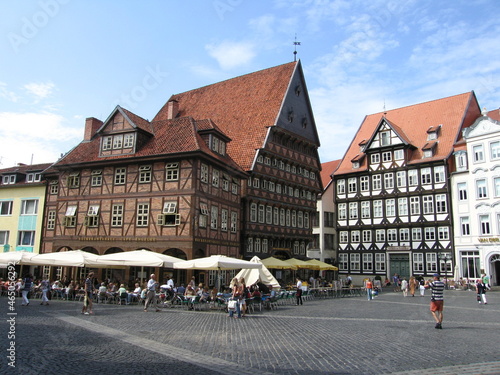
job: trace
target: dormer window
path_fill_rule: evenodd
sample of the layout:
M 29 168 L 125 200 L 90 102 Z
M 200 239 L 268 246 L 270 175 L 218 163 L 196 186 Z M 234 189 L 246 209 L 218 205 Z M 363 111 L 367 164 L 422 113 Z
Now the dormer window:
M 124 137 L 123 149 L 124 148 L 133 148 L 134 146 L 135 134 L 126 134 Z
M 442 126 L 443 125 L 439 125 L 437 126 L 431 126 L 427 131 L 428 134 L 427 139 L 428 141 L 435 140 L 438 138 L 440 130 Z
M 211 134 L 209 138 L 209 146 L 211 150 L 221 155 L 225 155 L 226 147 L 226 143 L 221 139 Z
M 437 145 L 437 142 L 430 142 L 428 143 L 427 143 L 422 147 L 423 155 L 424 158 L 429 158 L 435 155 L 435 149 Z
M 28 173 L 27 176 L 26 180 L 28 183 L 39 182 L 41 181 L 41 174 L 39 173 Z
M 104 151 L 113 149 L 112 148 L 112 140 L 113 140 L 112 136 L 105 136 L 107 137 L 103 137 L 102 142 L 102 150 Z
M 14 174 L 10 175 L 4 175 L 2 181 L 2 182 L 4 185 L 11 184 L 15 184 L 16 182 L 16 175 Z

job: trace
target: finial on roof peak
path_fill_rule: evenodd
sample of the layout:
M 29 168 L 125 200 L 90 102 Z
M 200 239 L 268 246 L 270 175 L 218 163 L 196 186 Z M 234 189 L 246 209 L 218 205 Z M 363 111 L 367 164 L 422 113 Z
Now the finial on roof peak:
M 483 107 L 481 114 L 484 116 L 486 116 L 488 111 L 487 111 L 486 107 Z
M 294 47 L 294 53 L 293 51 L 294 57 L 294 62 L 296 62 L 297 49 L 297 45 L 302 45 L 300 44 L 302 43 L 297 41 L 297 37 L 295 33 L 295 39 L 293 43 Z

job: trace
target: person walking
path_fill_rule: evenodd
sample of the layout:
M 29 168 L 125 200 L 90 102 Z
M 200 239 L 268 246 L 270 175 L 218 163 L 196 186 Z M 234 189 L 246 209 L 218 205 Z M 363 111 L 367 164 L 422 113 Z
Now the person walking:
M 418 287 L 418 282 L 414 276 L 411 276 L 409 280 L 409 292 L 414 298 L 416 288 Z
M 482 279 L 479 279 L 476 285 L 477 300 L 480 305 L 482 303 L 487 304 L 486 293 L 487 286 L 486 285 L 483 281 Z
M 50 284 L 49 279 L 48 281 L 47 277 L 44 277 L 40 284 L 40 286 L 42 293 L 42 300 L 40 304 L 41 305 L 48 305 L 48 298 L 47 294 L 49 290 Z
M 234 308 L 235 309 L 228 309 L 229 311 L 229 317 L 233 317 L 236 311 L 237 315 L 235 318 L 241 318 L 241 308 L 240 306 L 241 292 L 239 284 L 237 277 L 233 278 L 230 284 L 231 290 L 232 290 L 231 299 L 236 302 Z
M 33 283 L 33 278 L 31 274 L 27 274 L 23 280 L 21 285 L 22 289 L 22 297 L 23 301 L 22 306 L 27 306 L 29 305 L 29 301 L 28 296 L 31 290 Z
M 149 306 L 155 302 L 156 295 L 156 291 L 158 287 L 158 281 L 157 283 L 155 274 L 151 274 L 149 280 L 147 284 L 147 291 L 145 304 L 144 308 L 144 312 L 147 312 L 148 306 Z M 158 312 L 160 311 L 155 305 L 155 311 Z
M 393 283 L 394 287 L 394 292 L 399 292 L 400 290 L 400 279 L 398 274 L 396 273 L 395 273 L 392 278 Z
M 296 305 L 303 305 L 302 294 L 302 282 L 300 278 L 298 276 L 296 279 L 297 282 L 296 287 Z
M 366 281 L 365 286 L 367 293 L 367 298 L 370 302 L 373 298 L 373 284 L 370 278 L 369 277 Z
M 419 282 L 418 280 L 419 286 L 419 290 L 421 298 L 422 297 L 424 297 L 425 293 L 425 283 L 423 278 L 421 278 Z
M 89 314 L 93 314 L 92 305 L 93 307 L 93 300 L 94 282 L 93 277 L 94 279 L 94 274 L 93 272 L 89 272 L 88 276 L 85 281 L 84 286 L 84 290 L 85 294 L 84 299 L 84 304 L 82 308 L 82 314 L 89 315 Z
M 403 294 L 404 297 L 407 297 L 408 293 L 408 280 L 407 282 L 406 278 L 403 278 L 401 282 L 401 287 Z
M 425 287 L 430 288 L 432 292 L 431 295 L 430 310 L 436 322 L 435 329 L 442 329 L 443 314 L 444 302 L 444 294 L 445 284 L 440 280 L 440 276 L 437 273 L 433 275 L 434 280 L 426 283 Z

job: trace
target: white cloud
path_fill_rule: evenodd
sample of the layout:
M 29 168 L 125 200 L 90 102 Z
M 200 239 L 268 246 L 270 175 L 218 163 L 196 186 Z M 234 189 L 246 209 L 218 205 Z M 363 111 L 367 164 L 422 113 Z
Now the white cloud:
M 13 91 L 8 90 L 7 86 L 8 85 L 0 81 L 0 98 L 3 98 L 12 102 L 17 102 L 19 98 Z
M 49 82 L 45 83 L 32 83 L 26 84 L 24 85 L 24 89 L 30 94 L 34 96 L 35 96 L 35 100 L 38 101 L 41 99 L 47 98 L 52 92 L 55 86 L 53 83 Z
M 216 59 L 222 69 L 227 70 L 235 68 L 250 63 L 255 56 L 255 45 L 251 42 L 237 42 L 225 41 L 217 45 L 213 44 L 206 45 L 205 47 L 211 57 Z
M 33 154 L 33 163 L 51 162 L 56 161 L 61 152 L 66 152 L 72 146 L 66 146 L 66 144 L 76 145 L 82 138 L 83 134 L 81 128 L 75 129 L 68 126 L 65 118 L 59 115 L 47 112 L 43 113 L 26 113 L 2 112 L 0 115 L 0 139 L 2 139 L 2 147 L 0 151 L 0 156 L 2 159 L 2 167 L 7 167 L 6 163 L 16 163 L 20 162 L 29 163 Z

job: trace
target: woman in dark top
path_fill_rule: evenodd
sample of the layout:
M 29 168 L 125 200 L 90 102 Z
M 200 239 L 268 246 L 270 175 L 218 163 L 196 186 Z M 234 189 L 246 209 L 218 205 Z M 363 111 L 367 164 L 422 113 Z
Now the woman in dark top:
M 29 305 L 28 295 L 31 290 L 33 282 L 33 279 L 31 274 L 27 274 L 23 280 L 22 286 L 23 284 L 22 295 L 23 301 L 22 306 L 26 306 Z

